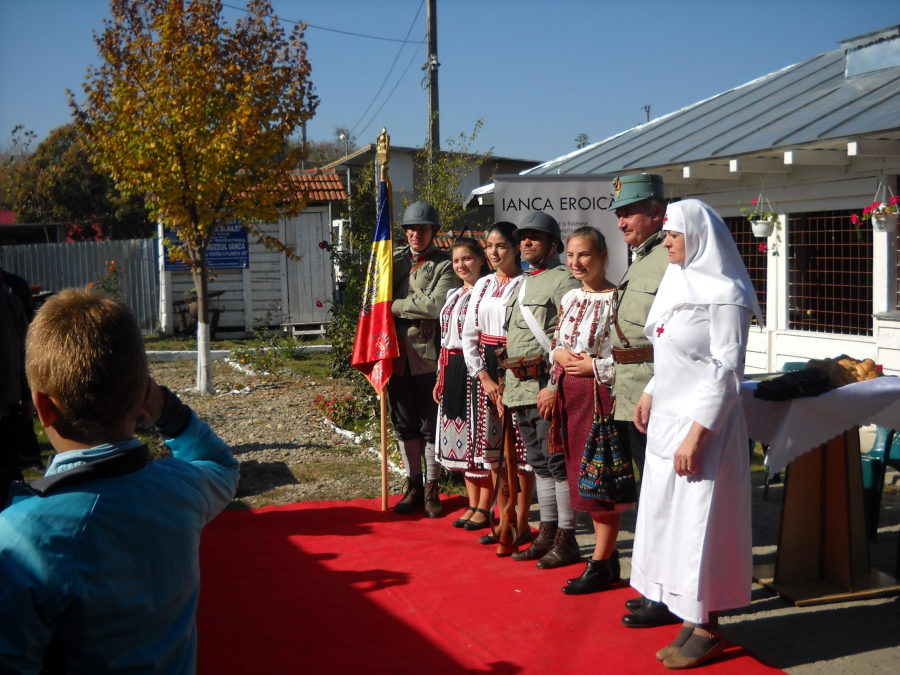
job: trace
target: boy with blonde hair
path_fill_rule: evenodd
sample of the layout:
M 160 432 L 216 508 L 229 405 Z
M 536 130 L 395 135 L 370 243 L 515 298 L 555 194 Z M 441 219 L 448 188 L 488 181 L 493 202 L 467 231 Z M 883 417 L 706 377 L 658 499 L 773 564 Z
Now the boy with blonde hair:
M 238 464 L 225 443 L 176 396 L 150 379 L 141 331 L 130 311 L 120 302 L 97 292 L 69 289 L 50 299 L 39 311 L 29 331 L 26 346 L 26 368 L 35 408 L 57 453 L 43 478 L 29 485 L 14 483 L 7 496 L 0 495 L 0 644 L 0 673 L 195 672 L 197 636 L 195 615 L 199 593 L 199 543 L 202 530 L 233 498 L 239 477 Z M 173 457 L 149 463 L 149 450 L 133 433 L 135 424 L 152 425 L 165 437 Z

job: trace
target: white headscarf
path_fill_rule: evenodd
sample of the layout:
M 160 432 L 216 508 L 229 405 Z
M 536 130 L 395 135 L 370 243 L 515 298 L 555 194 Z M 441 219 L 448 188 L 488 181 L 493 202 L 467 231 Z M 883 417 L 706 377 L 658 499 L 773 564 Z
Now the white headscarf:
M 685 245 L 685 260 L 683 265 L 669 264 L 647 319 L 648 327 L 678 308 L 687 305 L 738 305 L 751 309 L 762 326 L 764 321 L 756 293 L 732 236 L 719 214 L 706 204 L 696 199 L 688 199 L 668 205 L 663 229 L 683 233 Z

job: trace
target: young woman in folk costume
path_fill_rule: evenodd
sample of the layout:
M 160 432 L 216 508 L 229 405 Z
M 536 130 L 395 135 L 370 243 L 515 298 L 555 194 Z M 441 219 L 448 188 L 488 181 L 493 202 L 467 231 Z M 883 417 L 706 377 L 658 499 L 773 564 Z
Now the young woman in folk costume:
M 502 419 L 498 411 L 502 403 L 502 394 L 498 381 L 502 374 L 495 349 L 506 344 L 505 322 L 507 301 L 517 292 L 521 271 L 515 224 L 499 221 L 489 230 L 485 252 L 495 272 L 479 280 L 472 289 L 463 332 L 463 351 L 470 376 L 475 380 L 473 413 L 474 449 L 476 458 L 484 469 L 490 469 L 495 482 L 503 445 Z M 525 460 L 524 447 L 516 427 L 516 446 L 520 487 L 517 508 L 517 529 L 520 545 L 529 542 L 531 535 L 528 518 L 534 486 L 534 473 Z M 478 529 L 488 526 L 490 514 L 479 508 L 471 518 L 466 529 Z M 496 544 L 493 537 L 489 535 L 479 539 L 482 544 Z M 497 497 L 501 512 L 505 505 L 505 498 L 501 490 Z
M 579 490 L 582 459 L 595 414 L 613 420 L 614 404 L 610 389 L 615 375 L 609 336 L 613 325 L 616 287 L 605 278 L 608 261 L 608 252 L 604 236 L 595 228 L 585 227 L 574 231 L 567 241 L 566 265 L 582 286 L 566 293 L 562 300 L 551 352 L 553 367 L 549 388 L 557 390 L 552 414 L 550 451 L 565 451 L 569 491 L 573 509 L 592 515 L 596 539 L 594 552 L 582 576 L 569 581 L 563 592 L 572 596 L 604 590 L 619 579 L 619 562 L 615 545 L 621 522 L 622 511 L 633 508 L 636 495 L 632 475 L 630 492 L 618 503 L 583 497 Z M 621 459 L 630 466 L 630 456 Z
M 482 245 L 473 238 L 463 237 L 455 241 L 451 248 L 453 270 L 463 283 L 462 287 L 450 291 L 440 314 L 441 336 L 441 349 L 437 382 L 433 392 L 434 400 L 439 404 L 436 452 L 438 461 L 445 469 L 465 472 L 465 481 L 469 503 L 468 509 L 462 517 L 453 522 L 453 527 L 464 528 L 479 508 L 487 514 L 493 497 L 493 489 L 489 473 L 475 457 L 471 418 L 473 380 L 469 377 L 462 350 L 463 328 L 469 305 L 473 285 L 489 270 Z

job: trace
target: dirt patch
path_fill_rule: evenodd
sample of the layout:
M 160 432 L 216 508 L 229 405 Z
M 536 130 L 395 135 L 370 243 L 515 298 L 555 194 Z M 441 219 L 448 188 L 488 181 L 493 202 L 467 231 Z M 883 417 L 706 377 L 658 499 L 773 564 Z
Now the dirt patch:
M 232 508 L 245 508 L 310 500 L 342 500 L 377 497 L 381 493 L 380 460 L 364 448 L 348 444 L 347 440 L 323 425 L 312 403 L 319 394 L 329 396 L 350 392 L 349 387 L 318 373 L 326 370 L 327 355 L 316 355 L 295 367 L 299 374 L 258 377 L 243 375 L 221 361 L 213 363 L 213 380 L 218 394 L 204 395 L 185 390 L 194 385 L 195 367 L 194 362 L 151 363 L 151 373 L 156 380 L 174 391 L 230 445 L 241 466 L 241 479 Z M 390 493 L 402 492 L 403 480 L 395 474 L 389 474 Z M 316 375 L 304 375 L 304 369 Z

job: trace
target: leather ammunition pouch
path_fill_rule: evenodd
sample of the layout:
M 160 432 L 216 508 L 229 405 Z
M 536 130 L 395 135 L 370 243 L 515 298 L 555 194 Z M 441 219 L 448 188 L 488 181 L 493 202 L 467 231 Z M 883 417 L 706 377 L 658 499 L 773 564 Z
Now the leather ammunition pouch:
M 530 355 L 519 357 L 512 359 L 508 357 L 505 347 L 502 346 L 494 349 L 498 359 L 500 367 L 505 369 L 510 372 L 520 381 L 527 381 L 537 379 L 547 374 L 546 361 L 543 354 Z

